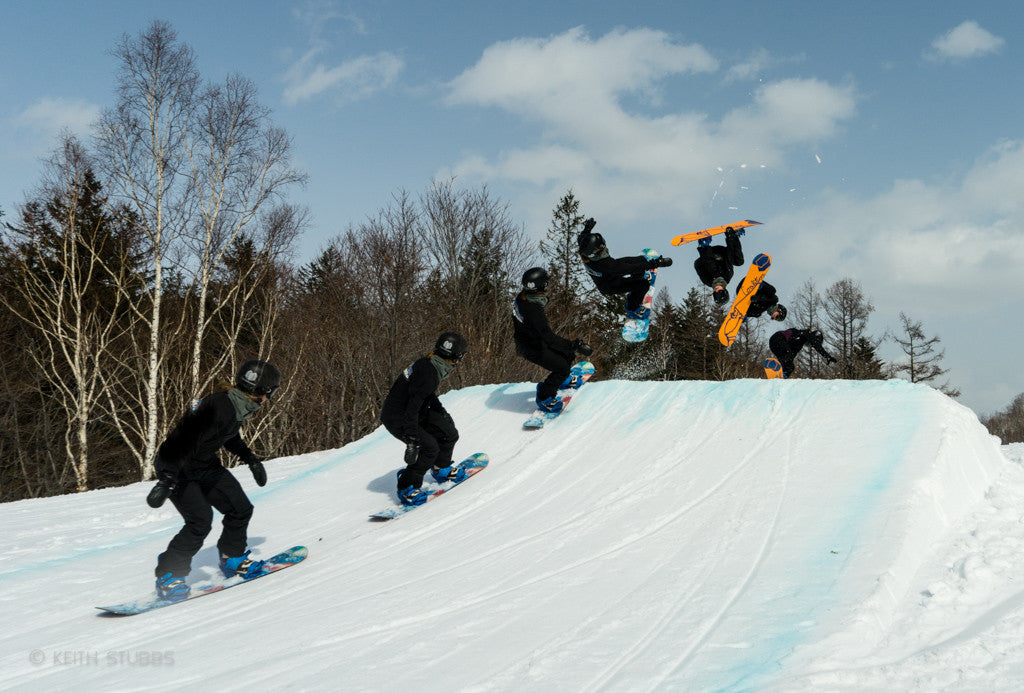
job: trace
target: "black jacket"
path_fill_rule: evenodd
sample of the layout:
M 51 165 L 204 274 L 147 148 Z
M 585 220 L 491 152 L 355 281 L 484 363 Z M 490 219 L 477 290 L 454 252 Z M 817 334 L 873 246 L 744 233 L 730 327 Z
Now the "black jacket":
M 643 273 L 653 268 L 652 262 L 643 256 L 635 256 L 619 258 L 614 258 L 607 256 L 594 259 L 583 259 L 585 268 L 593 279 L 596 287 L 601 294 L 608 295 L 624 293 L 632 290 L 639 280 L 646 280 Z
M 809 344 L 820 354 L 829 361 L 834 359 L 823 347 L 823 339 L 820 332 L 793 328 L 784 330 L 775 333 L 770 341 L 781 341 L 787 351 L 794 356 L 802 349 L 805 344 Z
M 236 455 L 244 462 L 256 461 L 256 457 L 239 435 L 240 426 L 245 419 L 240 417 L 228 391 L 220 391 L 204 397 L 195 408 L 187 412 L 158 449 L 157 472 L 177 477 L 181 473 L 187 474 L 221 466 L 217 453 L 221 447 Z
M 726 236 L 726 246 L 714 246 L 698 247 L 699 258 L 694 262 L 694 267 L 702 283 L 710 287 L 715 279 L 721 277 L 728 283 L 734 275 L 733 267 L 743 265 L 744 261 L 741 244 L 737 236 Z
M 758 318 L 770 308 L 779 302 L 775 287 L 765 281 L 762 281 L 751 300 L 746 315 L 749 318 Z M 741 278 L 736 290 L 738 296 L 743 283 Z
M 393 384 L 383 404 L 380 419 L 389 428 L 396 428 L 411 435 L 417 428 L 420 418 L 429 410 L 447 414 L 436 393 L 442 378 L 438 370 L 432 362 L 430 356 L 425 356 L 415 361 L 400 374 Z
M 531 300 L 522 292 L 513 300 L 513 319 L 514 339 L 517 353 L 528 359 L 538 359 L 545 347 L 571 358 L 574 352 L 572 341 L 558 335 L 551 329 L 544 306 L 535 300 Z

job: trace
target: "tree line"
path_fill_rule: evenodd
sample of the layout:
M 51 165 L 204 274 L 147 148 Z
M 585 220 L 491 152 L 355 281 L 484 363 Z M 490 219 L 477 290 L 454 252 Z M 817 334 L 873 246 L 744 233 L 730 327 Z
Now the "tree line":
M 468 338 L 471 351 L 447 386 L 539 380 L 543 373 L 514 354 L 510 304 L 524 269 L 539 264 L 551 272 L 549 316 L 555 331 L 594 345 L 597 370 L 606 377 L 645 379 L 720 379 L 761 376 L 766 326 L 750 321 L 728 351 L 715 338 L 723 313 L 702 290 L 692 289 L 678 304 L 659 293 L 648 342 L 632 346 L 619 338 L 623 306 L 596 293 L 576 254 L 575 242 L 585 216 L 571 189 L 554 206 L 550 228 L 538 245 L 488 188 L 462 189 L 453 180 L 436 181 L 420 194 L 399 191 L 374 214 L 334 237 L 308 263 L 294 263 L 295 244 L 307 226 L 306 212 L 288 202 L 288 194 L 306 180 L 290 163 L 291 141 L 271 120 L 250 82 L 235 74 L 218 84 L 202 83 L 193 54 L 166 23 L 156 22 L 137 36 L 125 36 L 114 51 L 119 63 L 116 104 L 104 112 L 88 145 L 67 132 L 45 165 L 40 181 L 13 216 L 0 218 L 0 333 L 10 347 L 0 354 L 0 500 L 6 501 L 116 485 L 151 478 L 157 446 L 192 401 L 229 384 L 238 365 L 251 357 L 272 361 L 284 375 L 284 386 L 250 432 L 252 448 L 266 458 L 339 447 L 376 429 L 380 405 L 395 376 L 448 329 Z M 904 315 L 905 335 L 893 336 L 908 356 L 906 364 L 884 364 L 875 353 L 881 339 L 865 332 L 872 306 L 857 282 L 845 278 L 821 291 L 809 280 L 790 305 L 791 322 L 825 331 L 839 362 L 829 367 L 813 353 L 802 353 L 797 366 L 802 377 L 881 378 L 900 375 L 926 383 L 943 374 L 936 339 Z

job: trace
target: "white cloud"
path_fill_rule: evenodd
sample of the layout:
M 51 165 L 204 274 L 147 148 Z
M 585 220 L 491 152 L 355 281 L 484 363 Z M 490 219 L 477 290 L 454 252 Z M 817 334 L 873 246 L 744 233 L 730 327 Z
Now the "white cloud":
M 56 137 L 61 130 L 66 129 L 80 136 L 87 134 L 90 128 L 100 115 L 100 106 L 80 100 L 70 100 L 57 97 L 41 99 L 16 116 L 14 122 L 17 127 L 29 129 L 49 138 Z
M 518 39 L 495 44 L 486 49 L 478 63 L 452 81 L 449 103 L 499 106 L 510 110 L 552 119 L 579 119 L 588 109 L 606 107 L 611 104 L 619 93 L 652 90 L 657 81 L 669 75 L 715 71 L 718 63 L 703 47 L 677 45 L 663 32 L 645 29 L 626 31 L 618 30 L 592 41 L 582 28 L 575 28 L 563 34 L 544 39 Z
M 389 52 L 381 52 L 372 56 L 361 56 L 334 66 L 327 66 L 314 60 L 322 49 L 314 49 L 306 54 L 287 71 L 285 80 L 287 85 L 284 91 L 284 101 L 290 105 L 328 93 L 340 101 L 351 101 L 365 98 L 394 84 L 405 63 L 400 58 Z
M 925 53 L 927 58 L 938 61 L 953 60 L 962 60 L 981 56 L 996 52 L 1001 49 L 1005 42 L 1003 38 L 995 36 L 981 27 L 977 22 L 969 20 L 962 23 L 953 29 L 938 37 L 932 42 L 930 51 Z
M 841 121 L 853 116 L 856 96 L 852 87 L 837 87 L 815 79 L 793 79 L 763 84 L 754 93 L 752 101 L 716 120 L 696 109 L 665 111 L 653 100 L 638 108 L 634 99 L 627 110 L 622 101 L 629 95 L 671 93 L 674 102 L 686 102 L 687 82 L 669 78 L 717 71 L 719 63 L 700 45 L 680 45 L 662 32 L 649 30 L 615 31 L 593 40 L 580 27 L 547 39 L 516 39 L 487 47 L 478 62 L 451 82 L 448 104 L 497 107 L 541 124 L 538 141 L 500 153 L 487 163 L 479 152 L 470 153 L 455 171 L 488 171 L 491 179 L 547 186 L 555 200 L 568 186 L 590 199 L 615 200 L 615 214 L 624 221 L 660 213 L 694 215 L 723 182 L 722 169 L 738 171 L 726 183 L 733 188 L 768 165 L 781 163 L 790 147 L 831 137 Z
M 1019 300 L 1019 269 L 1024 263 L 1024 231 L 1019 220 L 1024 218 L 1024 202 L 1019 193 L 1024 185 L 1024 142 L 1006 142 L 992 149 L 958 180 L 936 183 L 919 180 L 899 180 L 883 193 L 869 198 L 827 193 L 819 203 L 772 221 L 787 231 L 786 236 L 800 241 L 789 244 L 784 254 L 792 276 L 832 274 L 832 279 L 854 276 L 871 290 L 879 308 L 937 315 L 949 310 L 964 315 L 977 308 L 979 296 L 984 295 L 987 307 L 1014 306 Z

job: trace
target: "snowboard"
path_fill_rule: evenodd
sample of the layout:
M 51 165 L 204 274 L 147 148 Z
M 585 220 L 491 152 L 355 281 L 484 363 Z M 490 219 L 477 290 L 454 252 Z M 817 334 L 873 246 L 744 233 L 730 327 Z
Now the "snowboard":
M 767 358 L 764 363 L 764 368 L 767 379 L 784 378 L 781 364 L 776 358 Z
M 281 570 L 304 560 L 308 554 L 308 549 L 303 546 L 295 546 L 264 561 L 264 567 L 261 572 L 249 578 L 235 577 L 226 579 L 222 582 L 204 583 L 193 585 L 189 597 L 178 601 L 171 601 L 152 596 L 135 601 L 111 606 L 95 607 L 106 614 L 126 615 L 134 615 L 173 605 L 183 603 L 204 596 L 240 585 Z
M 670 241 L 672 245 L 680 245 L 724 233 L 728 227 L 738 230 L 755 225 L 760 225 L 761 222 L 750 220 L 742 220 L 731 224 L 723 225 L 686 233 L 677 236 Z
M 537 409 L 533 415 L 524 422 L 523 427 L 529 429 L 535 429 L 542 428 L 546 422 L 561 415 L 569 404 L 578 389 L 590 379 L 595 371 L 594 365 L 588 361 L 581 361 L 570 368 L 570 375 L 555 395 L 563 402 L 562 410 L 556 413 L 549 412 Z M 577 379 L 576 384 L 572 385 L 573 378 Z
M 719 331 L 719 339 L 722 344 L 727 347 L 731 345 L 738 335 L 740 328 L 746 317 L 746 313 L 753 296 L 762 282 L 766 273 L 771 265 L 771 259 L 769 255 L 760 252 L 754 259 L 731 306 Z
M 622 328 L 622 336 L 625 341 L 635 343 L 644 341 L 648 337 L 650 325 L 650 313 L 648 319 L 642 320 L 627 318 Z M 645 273 L 651 285 L 642 302 L 641 307 L 646 308 L 649 312 L 653 302 L 655 281 L 657 276 L 657 267 Z M 642 251 L 641 255 L 649 260 L 660 257 L 660 253 L 648 248 Z
M 453 489 L 484 469 L 488 465 L 489 459 L 485 453 L 476 453 L 459 463 L 458 467 L 466 470 L 466 476 L 462 481 L 451 483 L 447 482 L 429 493 L 424 503 L 420 505 L 400 505 L 396 507 L 390 507 L 370 515 L 371 521 L 385 521 L 399 517 L 435 499 Z

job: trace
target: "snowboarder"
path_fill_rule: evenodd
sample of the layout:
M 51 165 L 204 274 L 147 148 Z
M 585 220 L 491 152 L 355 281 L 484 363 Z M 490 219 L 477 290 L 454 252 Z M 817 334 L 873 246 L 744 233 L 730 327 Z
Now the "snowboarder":
M 794 362 L 795 358 L 805 343 L 809 343 L 815 350 L 825 358 L 827 363 L 832 364 L 837 360 L 823 349 L 823 334 L 817 330 L 791 328 L 775 332 L 769 339 L 769 348 L 782 365 L 783 378 L 788 378 L 794 370 Z
M 711 237 L 698 241 L 698 249 L 699 257 L 694 263 L 694 267 L 702 283 L 712 289 L 714 302 L 719 305 L 725 304 L 730 298 L 727 286 L 734 274 L 734 266 L 740 266 L 745 263 L 739 236 L 743 233 L 728 226 L 725 232 L 726 246 L 710 246 Z
M 551 329 L 545 310 L 548 300 L 546 293 L 549 275 L 543 268 L 535 267 L 527 270 L 522 277 L 522 290 L 513 301 L 513 321 L 514 339 L 517 353 L 528 361 L 550 371 L 548 377 L 537 385 L 536 401 L 538 408 L 554 414 L 561 410 L 562 403 L 556 392 L 563 387 L 571 387 L 570 372 L 575 352 L 587 356 L 592 355 L 592 348 L 580 339 L 572 340 L 559 336 Z
M 604 295 L 626 294 L 626 314 L 628 319 L 647 320 L 650 316 L 650 309 L 643 306 L 643 300 L 651 285 L 650 277 L 646 274 L 649 270 L 673 265 L 671 258 L 663 257 L 651 259 L 641 256 L 611 258 L 602 235 L 592 231 L 597 222 L 591 217 L 584 222 L 583 230 L 578 236 L 578 249 L 586 269 L 593 279 L 599 292 Z
M 217 544 L 220 557 L 220 568 L 226 577 L 241 575 L 248 577 L 259 572 L 264 564 L 248 559 L 247 530 L 253 511 L 253 506 L 235 476 L 221 464 L 217 454 L 222 447 L 240 458 L 250 469 L 257 484 L 262 487 L 267 483 L 267 473 L 261 461 L 240 438 L 239 429 L 281 386 L 281 375 L 277 368 L 265 361 L 249 360 L 236 372 L 234 388 L 207 395 L 188 411 L 159 447 L 155 464 L 157 483 L 147 496 L 147 503 L 157 509 L 169 498 L 184 520 L 184 525 L 159 556 L 155 571 L 157 592 L 160 597 L 172 601 L 186 599 L 191 591 L 185 580 L 191 569 L 191 561 L 212 529 L 213 508 L 223 514 L 223 529 Z
M 786 318 L 787 310 L 778 300 L 776 289 L 766 281 L 762 281 L 752 297 L 746 313 L 746 318 L 757 318 L 766 313 L 772 320 L 781 321 Z M 743 284 L 742 278 L 736 288 L 738 295 Z
M 389 433 L 406 444 L 404 460 L 407 467 L 397 473 L 397 491 L 400 502 L 405 505 L 418 505 L 426 502 L 428 494 L 421 489 L 425 473 L 430 470 L 436 482 L 461 481 L 465 476 L 465 470 L 456 468 L 452 462 L 452 454 L 459 435 L 453 420 L 436 395 L 436 391 L 441 382 L 448 377 L 468 351 L 468 341 L 456 332 L 443 332 L 437 340 L 433 352 L 415 361 L 400 374 L 392 386 L 383 404 L 380 419 Z

